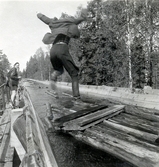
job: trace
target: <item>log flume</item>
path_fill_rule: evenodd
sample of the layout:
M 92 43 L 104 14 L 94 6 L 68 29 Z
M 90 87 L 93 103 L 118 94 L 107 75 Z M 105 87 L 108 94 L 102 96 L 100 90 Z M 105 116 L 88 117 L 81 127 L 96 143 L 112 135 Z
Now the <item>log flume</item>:
M 29 79 L 22 82 L 23 89 L 21 95 L 25 105 L 23 107 L 16 109 L 12 109 L 8 108 L 1 119 L 1 125 L 5 122 L 10 122 L 10 125 L 6 124 L 5 127 L 1 128 L 1 141 L 3 140 L 3 144 L 1 143 L 1 152 L 0 150 L 1 161 L 4 167 L 7 162 L 5 162 L 6 156 L 10 156 L 10 162 L 13 161 L 13 156 L 16 152 L 19 156 L 19 166 L 37 166 L 58 167 L 58 159 L 51 147 L 47 133 L 49 131 L 59 131 L 70 135 L 79 141 L 110 154 L 129 163 L 135 167 L 159 167 L 159 105 L 158 101 L 159 97 L 159 92 L 154 90 L 145 93 L 137 91 L 135 92 L 125 88 L 114 88 L 103 86 L 96 86 L 80 85 L 80 90 L 82 98 L 84 102 L 78 103 L 74 103 L 71 93 L 71 83 L 56 83 L 55 87 L 58 92 L 58 98 L 53 89 L 50 88 L 50 82 L 46 81 L 38 81 Z M 8 129 L 10 135 L 6 136 L 5 135 Z M 4 149 L 4 145 L 7 145 L 7 149 Z M 12 155 L 7 155 L 12 151 Z

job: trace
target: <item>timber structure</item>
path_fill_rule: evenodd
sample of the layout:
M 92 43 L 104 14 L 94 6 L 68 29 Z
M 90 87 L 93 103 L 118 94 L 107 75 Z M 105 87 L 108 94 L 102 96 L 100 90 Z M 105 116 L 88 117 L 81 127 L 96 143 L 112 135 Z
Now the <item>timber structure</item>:
M 135 167 L 159 167 L 159 105 L 158 101 L 159 97 L 159 90 L 148 90 L 141 92 L 138 90 L 133 91 L 125 88 L 114 88 L 102 86 L 100 87 L 95 86 L 81 85 L 80 88 L 81 95 L 85 102 L 74 102 L 71 93 L 71 84 L 67 83 L 57 83 L 55 86 L 58 91 L 59 99 L 50 87 L 49 82 L 45 81 L 25 80 L 22 84 L 24 88 L 22 95 L 25 104 L 22 108 L 16 109 L 6 109 L 1 120 L 1 124 L 5 124 L 5 129 L 10 131 L 9 136 L 4 136 L 8 133 L 1 133 L 1 141 L 3 140 L 8 141 L 8 149 L 0 152 L 1 159 L 6 165 L 7 150 L 10 149 L 14 152 L 16 151 L 20 158 L 20 165 L 29 167 L 31 162 L 35 166 L 57 167 L 58 164 L 54 154 L 50 147 L 46 132 L 48 129 L 52 129 L 66 133 L 71 135 L 78 140 L 110 154 L 131 164 Z M 19 145 L 15 145 L 15 140 L 19 142 Z M 1 142 L 1 148 L 5 147 Z M 66 103 L 61 103 L 62 99 Z M 22 130 L 18 130 L 20 126 Z

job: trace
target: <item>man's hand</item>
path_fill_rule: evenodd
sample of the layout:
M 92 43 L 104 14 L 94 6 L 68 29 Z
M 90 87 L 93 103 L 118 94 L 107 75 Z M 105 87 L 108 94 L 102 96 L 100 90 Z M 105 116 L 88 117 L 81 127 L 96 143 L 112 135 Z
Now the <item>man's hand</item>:
M 38 12 L 36 13 L 38 18 L 40 18 L 44 15 L 43 14 Z

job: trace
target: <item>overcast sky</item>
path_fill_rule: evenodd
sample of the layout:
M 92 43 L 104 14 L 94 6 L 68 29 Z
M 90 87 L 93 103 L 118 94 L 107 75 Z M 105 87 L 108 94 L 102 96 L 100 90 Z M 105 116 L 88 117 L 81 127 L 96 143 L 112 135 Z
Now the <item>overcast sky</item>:
M 36 15 L 36 12 L 40 12 L 44 14 L 49 17 L 60 17 L 62 12 L 71 15 L 75 15 L 78 6 L 82 5 L 83 7 L 87 7 L 87 0 L 62 0 L 64 1 L 56 0 L 50 0 L 40 1 L 36 0 L 32 1 L 31 0 L 7 1 L 0 0 L 0 49 L 3 53 L 7 55 L 8 59 L 12 66 L 16 62 L 20 62 L 20 69 L 23 70 L 26 66 L 26 62 L 29 61 L 30 57 L 34 55 L 38 48 L 42 47 L 45 51 L 47 46 L 47 45 L 43 44 L 42 39 L 45 33 L 50 32 L 49 27 L 39 20 Z

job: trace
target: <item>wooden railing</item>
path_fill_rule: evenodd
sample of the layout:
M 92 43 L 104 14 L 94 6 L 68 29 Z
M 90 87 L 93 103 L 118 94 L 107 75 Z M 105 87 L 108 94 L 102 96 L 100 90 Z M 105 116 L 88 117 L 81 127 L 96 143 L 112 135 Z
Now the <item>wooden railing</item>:
M 19 116 L 17 120 L 13 123 L 13 129 L 26 152 L 23 159 L 22 160 L 20 167 L 26 166 L 27 167 L 31 166 L 34 167 L 40 166 L 41 167 L 58 167 L 58 166 L 50 146 L 45 129 L 41 121 L 41 120 L 36 112 L 29 95 L 28 91 L 24 88 L 23 95 L 25 105 L 23 108 L 23 112 L 21 116 Z M 21 127 L 20 129 L 18 128 Z
M 6 102 L 5 93 L 6 95 L 5 87 L 6 89 L 6 85 L 4 82 L 0 87 L 0 110 L 4 111 Z

